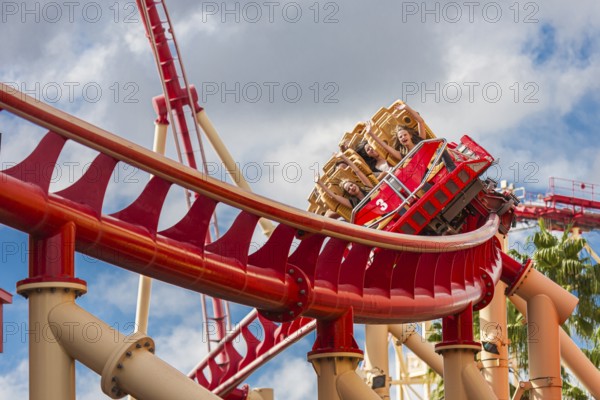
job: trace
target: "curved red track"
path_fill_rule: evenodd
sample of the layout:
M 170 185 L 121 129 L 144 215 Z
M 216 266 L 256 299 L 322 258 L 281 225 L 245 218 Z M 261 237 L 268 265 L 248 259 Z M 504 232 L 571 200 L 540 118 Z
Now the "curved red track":
M 241 190 L 185 167 L 39 102 L 0 84 L 0 107 L 50 130 L 33 154 L 19 165 L 3 172 L 0 187 L 0 222 L 34 235 L 45 235 L 68 223 L 76 224 L 76 250 L 127 269 L 186 288 L 255 307 L 274 320 L 288 320 L 301 315 L 319 318 L 332 318 L 352 307 L 357 322 L 398 322 L 431 319 L 456 313 L 491 296 L 485 284 L 498 281 L 501 269 L 500 248 L 494 236 L 497 230 L 497 218 L 493 217 L 480 229 L 466 234 L 431 238 L 382 232 L 320 217 Z M 37 165 L 55 163 L 66 140 L 73 140 L 100 152 L 89 171 L 102 171 L 101 178 L 86 175 L 70 187 L 58 193 L 48 193 L 50 176 L 45 181 L 41 174 L 27 174 Z M 102 200 L 112 171 L 120 160 L 155 175 L 138 199 L 124 210 L 112 215 L 101 215 Z M 200 194 L 188 214 L 173 227 L 157 233 L 158 220 L 165 196 L 173 183 Z M 218 201 L 242 210 L 230 230 L 214 244 L 203 245 L 210 216 Z M 268 242 L 254 254 L 249 254 L 250 241 L 259 217 L 266 217 L 280 223 Z M 297 229 L 313 233 L 290 255 L 292 243 Z M 365 268 L 374 246 L 382 248 L 374 255 L 370 268 Z M 350 242 L 351 250 L 344 254 Z

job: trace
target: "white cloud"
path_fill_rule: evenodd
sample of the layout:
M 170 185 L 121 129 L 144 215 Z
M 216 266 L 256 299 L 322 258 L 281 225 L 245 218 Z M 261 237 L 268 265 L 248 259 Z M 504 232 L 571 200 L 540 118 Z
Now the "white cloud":
M 101 380 L 100 376 L 77 362 L 76 377 L 76 390 L 77 398 L 83 400 L 105 400 L 110 398 L 102 392 L 100 384 Z
M 154 337 L 158 356 L 186 375 L 198 362 L 202 360 L 207 353 L 206 343 L 198 326 L 188 326 L 182 325 L 173 328 L 168 335 Z
M 153 281 L 153 285 L 151 309 L 152 316 L 158 318 L 173 317 L 189 320 L 199 316 L 201 311 L 200 306 L 200 294 L 168 284 L 158 281 Z
M 28 364 L 25 360 L 20 362 L 8 373 L 0 376 L 0 398 L 5 399 L 24 399 L 28 398 Z
M 87 301 L 90 297 L 94 296 L 95 300 L 103 299 L 103 305 L 102 310 L 103 314 L 108 316 L 115 312 L 128 313 L 135 313 L 135 308 L 137 296 L 137 290 L 138 276 L 135 274 L 117 274 L 106 273 L 98 275 L 93 281 L 88 282 L 88 294 L 81 299 Z M 107 319 L 101 315 L 96 315 L 102 319 Z

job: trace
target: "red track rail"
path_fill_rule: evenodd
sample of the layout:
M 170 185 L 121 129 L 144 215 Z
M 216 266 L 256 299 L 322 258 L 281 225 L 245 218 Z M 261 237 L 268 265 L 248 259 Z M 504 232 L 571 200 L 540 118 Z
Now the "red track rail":
M 77 250 L 139 273 L 187 288 L 277 313 L 283 319 L 300 314 L 321 318 L 334 316 L 351 307 L 357 320 L 363 322 L 394 322 L 433 318 L 458 312 L 470 302 L 477 303 L 485 296 L 482 274 L 488 274 L 498 279 L 500 269 L 498 244 L 492 239 L 497 227 L 497 217 L 477 231 L 461 235 L 430 238 L 382 232 L 320 217 L 269 200 L 207 177 L 41 103 L 0 84 L 0 106 L 52 131 L 26 161 L 3 174 L 0 198 L 0 221 L 32 234 L 54 231 L 71 220 L 77 225 Z M 48 194 L 49 182 L 42 182 L 42 176 L 19 175 L 21 171 L 56 162 L 67 137 L 101 152 L 90 171 L 102 170 L 107 180 L 117 161 L 125 161 L 154 175 L 141 196 L 125 210 L 111 216 L 101 215 L 102 201 L 107 182 L 83 178 L 61 193 Z M 162 203 L 171 184 L 179 184 L 201 195 L 189 212 L 176 226 L 161 232 L 155 232 Z M 218 200 L 243 210 L 230 230 L 216 243 L 205 246 L 203 242 L 207 221 Z M 248 255 L 250 240 L 259 216 L 275 219 L 281 223 L 267 243 L 254 254 Z M 304 240 L 295 252 L 288 256 L 296 228 L 318 233 Z M 369 269 L 364 269 L 373 246 L 387 249 L 378 253 Z M 344 251 L 350 242 L 354 243 L 348 256 L 344 257 Z
M 33 235 L 48 234 L 71 222 L 76 227 L 76 250 L 130 270 L 186 288 L 258 308 L 264 317 L 280 321 L 291 320 L 301 315 L 321 319 L 336 318 L 352 308 L 356 323 L 393 323 L 432 319 L 460 312 L 471 304 L 483 305 L 492 298 L 494 285 L 500 278 L 502 261 L 499 243 L 494 236 L 498 228 L 498 218 L 492 215 L 487 223 L 475 231 L 459 235 L 439 237 L 422 237 L 378 231 L 317 216 L 238 189 L 160 156 L 0 84 L 0 107 L 48 129 L 48 133 L 28 158 L 13 168 L 0 172 L 0 222 Z M 28 173 L 37 168 L 55 163 L 67 140 L 73 140 L 100 152 L 89 172 L 69 188 L 56 193 L 48 193 L 50 175 Z M 125 162 L 154 175 L 138 199 L 125 209 L 112 215 L 103 215 L 101 209 L 108 181 L 117 162 Z M 157 231 L 158 219 L 169 188 L 174 184 L 187 188 L 199 195 L 186 216 L 174 226 L 161 232 Z M 205 245 L 204 240 L 211 216 L 219 201 L 242 210 L 227 233 L 214 243 Z M 253 254 L 249 254 L 250 242 L 259 216 L 281 222 L 267 243 Z M 311 233 L 290 256 L 291 246 L 298 228 Z M 229 379 L 250 358 L 229 353 L 233 360 Z M 220 378 L 209 385 L 215 388 L 224 382 Z M 202 381 L 200 367 L 195 377 Z M 373 254 L 374 246 L 381 249 Z
M 196 89 L 189 85 L 168 11 L 164 0 L 136 0 L 137 6 L 153 52 L 163 87 L 163 95 L 154 97 L 153 103 L 157 116 L 157 123 L 167 124 L 171 119 L 173 133 L 180 137 L 188 166 L 197 170 L 193 147 L 185 111 L 185 106 L 189 107 L 190 120 L 197 136 L 201 170 L 207 172 L 207 163 L 198 125 L 195 119 L 196 114 L 202 110 L 198 102 Z M 208 300 L 206 295 L 202 295 L 201 300 L 204 319 L 206 324 L 210 321 L 215 323 L 214 331 L 206 329 L 204 334 L 209 352 L 213 342 L 219 342 L 225 335 L 229 318 L 225 310 L 229 308 L 221 299 L 212 298 L 212 307 L 209 312 L 207 305 Z M 213 214 L 213 232 L 215 236 L 209 234 L 206 239 L 210 241 L 219 236 L 217 217 Z M 180 146 L 176 137 L 176 147 L 180 152 Z M 170 51 L 173 46 L 174 54 Z
M 244 393 L 239 389 L 234 389 L 239 385 L 256 369 L 281 351 L 294 343 L 316 328 L 316 320 L 303 317 L 298 318 L 291 322 L 276 324 L 262 316 L 253 309 L 224 339 L 193 369 L 189 376 L 220 397 L 231 393 L 227 399 L 234 398 L 245 398 Z M 233 344 L 241 340 L 245 343 L 245 351 L 242 355 Z M 227 363 L 219 365 L 216 361 L 221 353 L 226 355 Z

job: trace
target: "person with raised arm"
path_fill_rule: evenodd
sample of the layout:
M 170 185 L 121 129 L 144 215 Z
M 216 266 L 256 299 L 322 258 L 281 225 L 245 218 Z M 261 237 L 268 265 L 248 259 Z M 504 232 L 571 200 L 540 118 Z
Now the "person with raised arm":
M 404 127 L 399 125 L 395 128 L 393 132 L 397 139 L 397 143 L 396 147 L 390 145 L 378 136 L 373 133 L 371 127 L 370 123 L 367 123 L 367 129 L 366 134 L 368 135 L 388 152 L 394 159 L 400 160 L 422 140 L 418 132 L 411 128 Z
M 334 192 L 325 184 L 321 180 L 320 176 L 316 174 L 315 179 L 315 183 L 327 194 L 333 198 L 337 201 L 342 205 L 347 207 L 351 209 L 355 207 L 368 193 L 368 191 L 361 188 L 355 183 L 345 179 L 341 181 L 339 185 L 345 194 L 345 196 L 338 195 Z
M 340 158 L 335 165 L 335 169 L 345 169 L 350 168 L 356 176 L 363 184 L 367 188 L 372 188 L 373 184 L 369 179 L 342 151 L 338 153 L 334 153 L 334 157 Z

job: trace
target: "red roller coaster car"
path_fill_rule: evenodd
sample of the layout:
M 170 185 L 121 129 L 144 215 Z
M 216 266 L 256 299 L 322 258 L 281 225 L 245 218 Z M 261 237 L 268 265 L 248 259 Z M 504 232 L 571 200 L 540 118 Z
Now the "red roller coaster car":
M 477 224 L 487 217 L 491 211 L 501 216 L 500 233 L 507 233 L 513 220 L 514 209 L 518 201 L 511 193 L 500 193 L 495 190 L 496 182 L 490 179 L 482 180 L 481 175 L 494 163 L 494 158 L 484 149 L 465 134 L 458 145 L 439 138 L 422 141 L 411 151 L 393 169 L 389 171 L 365 198 L 352 211 L 352 223 L 389 231 L 411 234 L 432 234 L 439 235 L 457 233 L 466 225 Z

